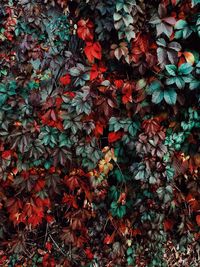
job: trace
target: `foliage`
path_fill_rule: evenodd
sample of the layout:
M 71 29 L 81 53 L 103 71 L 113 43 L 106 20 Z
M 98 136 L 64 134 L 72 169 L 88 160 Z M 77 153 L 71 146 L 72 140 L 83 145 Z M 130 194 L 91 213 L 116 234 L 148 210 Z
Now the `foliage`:
M 198 44 L 200 35 L 200 0 L 158 0 L 154 1 L 132 0 L 89 0 L 85 1 L 75 0 L 2 0 L 0 4 L 0 221 L 0 266 L 71 266 L 97 267 L 148 266 L 199 266 L 200 238 L 200 184 L 199 180 L 200 164 L 200 52 Z M 173 262 L 168 262 L 174 256 Z

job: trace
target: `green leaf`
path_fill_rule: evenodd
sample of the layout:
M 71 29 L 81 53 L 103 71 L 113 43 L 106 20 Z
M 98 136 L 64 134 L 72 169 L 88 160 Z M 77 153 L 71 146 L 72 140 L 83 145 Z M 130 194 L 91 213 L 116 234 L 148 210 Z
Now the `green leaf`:
M 1 94 L 0 92 L 0 106 L 1 106 L 5 103 L 7 99 L 7 95 L 5 94 Z
M 183 89 L 185 85 L 185 84 L 184 80 L 180 77 L 176 77 L 175 82 L 176 84 L 179 89 Z
M 174 28 L 180 30 L 178 29 L 183 29 L 188 26 L 187 22 L 184 20 L 178 20 L 175 25 Z
M 166 166 L 166 172 L 168 181 L 171 181 L 173 179 L 174 175 L 174 171 L 173 167 L 169 166 Z
M 185 75 L 187 75 L 191 73 L 193 69 L 192 65 L 189 63 L 185 63 L 181 65 L 178 69 L 178 73 Z
M 175 105 L 177 98 L 177 94 L 175 90 L 173 89 L 169 89 L 171 90 L 164 91 L 164 98 L 167 104 L 168 103 L 170 105 Z
M 124 181 L 124 177 L 122 173 L 119 169 L 116 169 L 114 172 L 114 176 L 115 176 L 118 182 L 123 182 Z
M 177 68 L 175 65 L 169 64 L 171 65 L 166 65 L 165 67 L 168 73 L 172 76 L 176 76 Z
M 200 0 L 192 0 L 192 7 L 197 6 L 195 5 L 200 4 Z
M 123 20 L 125 24 L 127 27 L 131 24 L 133 23 L 133 17 L 130 15 L 125 15 L 123 18 Z
M 134 259 L 133 258 L 129 256 L 127 259 L 127 262 L 129 266 L 131 265 L 132 267 L 134 263 Z
M 157 91 L 161 89 L 162 87 L 162 85 L 160 81 L 156 80 L 157 81 L 153 81 L 150 85 L 148 89 L 149 93 L 151 94 L 155 91 Z
M 194 80 L 190 83 L 189 88 L 191 90 L 192 90 L 200 88 L 200 81 L 198 80 Z
M 163 99 L 164 95 L 164 93 L 165 92 L 158 90 L 154 92 L 153 93 L 152 98 L 152 102 L 156 104 L 160 103 Z
M 72 67 L 69 71 L 71 76 L 75 76 L 75 77 L 80 75 L 80 69 L 76 68 L 77 67 Z
M 132 253 L 133 255 L 133 248 L 131 247 L 129 247 L 126 252 L 126 253 L 129 257 Z
M 156 42 L 159 46 L 164 47 L 166 47 L 167 46 L 166 42 L 163 38 L 159 38 Z
M 119 207 L 118 207 L 117 211 L 117 215 L 120 219 L 121 218 L 126 214 L 126 206 L 122 205 Z

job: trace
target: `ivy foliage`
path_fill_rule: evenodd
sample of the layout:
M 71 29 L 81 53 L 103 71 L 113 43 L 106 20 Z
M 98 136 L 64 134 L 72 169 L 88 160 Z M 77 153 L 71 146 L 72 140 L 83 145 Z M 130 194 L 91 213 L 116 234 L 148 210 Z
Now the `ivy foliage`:
M 200 51 L 199 47 L 200 29 L 200 0 L 194 0 L 115 0 L 70 0 L 2 0 L 0 4 L 0 221 L 0 266 L 15 266 L 116 267 L 199 266 L 200 189 L 199 175 L 200 169 Z

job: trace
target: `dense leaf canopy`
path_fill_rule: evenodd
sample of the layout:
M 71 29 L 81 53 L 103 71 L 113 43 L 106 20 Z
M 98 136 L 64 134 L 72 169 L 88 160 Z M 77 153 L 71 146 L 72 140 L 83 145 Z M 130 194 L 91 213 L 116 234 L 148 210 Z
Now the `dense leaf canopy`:
M 194 0 L 26 0 L 0 0 L 0 266 L 89 267 L 141 267 L 184 266 L 199 267 L 200 258 L 200 108 L 200 0 Z

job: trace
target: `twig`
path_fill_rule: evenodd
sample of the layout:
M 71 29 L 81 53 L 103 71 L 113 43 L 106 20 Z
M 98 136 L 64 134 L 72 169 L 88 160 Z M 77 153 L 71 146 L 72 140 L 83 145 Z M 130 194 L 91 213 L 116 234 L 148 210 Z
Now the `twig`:
M 49 236 L 50 238 L 54 244 L 65 257 L 67 256 L 63 251 L 58 245 L 55 241 L 51 235 L 50 233 Z

